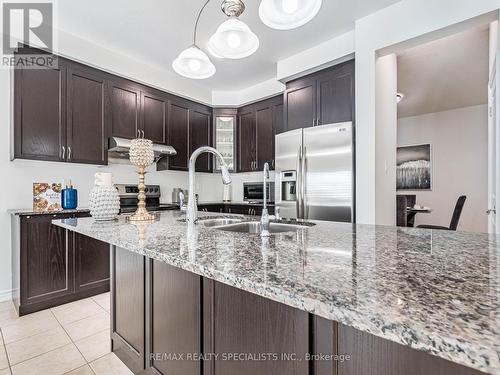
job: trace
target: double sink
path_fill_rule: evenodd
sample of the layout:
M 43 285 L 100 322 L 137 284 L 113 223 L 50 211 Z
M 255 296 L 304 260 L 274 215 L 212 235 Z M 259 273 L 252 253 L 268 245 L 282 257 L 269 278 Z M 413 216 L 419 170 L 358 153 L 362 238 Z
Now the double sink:
M 236 218 L 214 218 L 200 219 L 198 223 L 207 227 L 219 230 L 233 232 L 257 234 L 260 234 L 261 230 L 261 225 L 260 221 L 247 221 L 243 218 Z M 294 224 L 277 222 L 270 222 L 269 229 L 269 233 L 276 233 L 293 232 L 301 229 L 305 229 L 315 224 L 309 223 L 302 223 L 298 222 Z

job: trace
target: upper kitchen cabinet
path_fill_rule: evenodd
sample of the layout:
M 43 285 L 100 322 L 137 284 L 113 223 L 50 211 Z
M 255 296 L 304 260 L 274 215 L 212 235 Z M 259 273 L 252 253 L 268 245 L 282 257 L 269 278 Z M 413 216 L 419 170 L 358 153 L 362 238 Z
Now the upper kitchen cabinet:
M 317 79 L 317 114 L 316 125 L 321 125 L 342 122 L 354 121 L 354 99 L 355 70 L 354 59 L 345 63 L 338 65 L 327 71 Z
M 177 150 L 177 155 L 164 158 L 157 163 L 157 170 L 164 170 L 166 169 L 184 171 L 188 171 L 188 161 L 193 151 L 202 146 L 211 146 L 211 132 L 212 110 L 210 107 L 206 106 L 180 98 L 172 96 L 169 100 L 168 111 L 167 134 L 168 143 Z M 201 155 L 198 159 L 196 165 L 196 171 L 201 172 L 207 172 L 211 171 L 210 158 L 206 155 Z
M 59 69 L 15 69 L 14 74 L 14 158 L 56 161 L 61 161 L 65 158 L 66 136 L 66 66 L 60 63 Z
M 58 69 L 16 69 L 14 73 L 14 158 L 96 164 L 107 164 L 106 144 L 107 134 L 105 123 L 105 75 L 92 68 L 60 58 Z
M 256 170 L 256 120 L 255 107 L 252 105 L 241 108 L 238 111 L 238 172 L 248 172 Z
M 238 171 L 243 172 L 249 172 L 263 169 L 264 163 L 268 162 L 271 169 L 274 168 L 274 135 L 283 128 L 283 97 L 280 95 L 275 97 L 268 99 L 243 107 L 238 110 Z
M 190 156 L 197 148 L 204 146 L 211 146 L 211 129 L 212 113 L 211 109 L 200 106 L 199 108 L 195 107 L 190 109 L 189 122 Z M 197 158 L 195 169 L 198 172 L 211 172 L 211 162 L 209 154 L 205 153 Z
M 141 106 L 141 92 L 139 87 L 126 80 L 119 79 L 115 80 L 111 80 L 107 82 L 107 91 L 109 110 L 107 124 L 108 122 L 110 136 L 132 139 L 138 136 Z
M 176 156 L 171 156 L 160 161 L 157 166 L 158 170 L 168 169 L 185 171 L 188 167 L 188 148 L 189 112 L 189 108 L 187 102 L 181 101 L 171 101 L 169 105 L 168 134 L 169 143 L 177 152 Z
M 107 164 L 107 135 L 105 123 L 105 76 L 94 69 L 76 65 L 68 67 L 67 76 L 67 142 L 65 155 L 66 161 L 78 163 L 103 164 Z
M 151 91 L 142 91 L 141 96 L 142 111 L 141 112 L 141 122 L 140 127 L 144 132 L 144 137 L 153 141 L 153 142 L 162 144 L 166 143 L 166 135 L 168 115 L 168 99 L 160 93 L 155 93 Z
M 284 116 L 285 124 L 284 131 L 339 122 L 354 121 L 354 81 L 355 67 L 354 60 L 351 60 L 333 67 L 287 83 L 284 99 L 285 103 Z
M 275 159 L 275 147 L 274 142 L 276 134 L 282 131 L 283 125 L 283 97 L 280 95 L 273 98 L 256 103 L 256 166 L 257 170 L 262 170 L 266 162 L 269 163 L 270 169 L 274 169 Z
M 308 76 L 289 83 L 288 82 L 284 97 L 285 105 L 284 115 L 285 113 L 285 130 L 288 131 L 313 126 L 315 125 L 316 115 L 316 81 L 314 77 Z

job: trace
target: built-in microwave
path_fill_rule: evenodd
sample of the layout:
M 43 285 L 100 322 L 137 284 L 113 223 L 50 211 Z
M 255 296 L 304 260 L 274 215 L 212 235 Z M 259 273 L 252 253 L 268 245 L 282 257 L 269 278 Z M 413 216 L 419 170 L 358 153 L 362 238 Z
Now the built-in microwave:
M 253 202 L 262 203 L 264 199 L 263 183 L 256 182 L 254 183 L 243 183 L 243 198 L 245 202 Z M 267 197 L 267 203 L 274 203 L 275 193 L 274 182 L 267 182 L 267 192 L 266 190 Z

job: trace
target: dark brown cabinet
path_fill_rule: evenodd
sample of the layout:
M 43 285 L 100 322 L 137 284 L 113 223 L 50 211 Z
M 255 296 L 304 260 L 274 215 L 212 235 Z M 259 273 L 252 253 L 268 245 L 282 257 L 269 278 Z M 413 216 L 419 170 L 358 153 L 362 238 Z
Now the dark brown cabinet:
M 67 245 L 66 232 L 63 228 L 52 225 L 52 220 L 68 218 L 72 215 L 36 215 L 34 216 L 26 216 L 21 218 L 21 252 L 20 256 L 21 274 L 21 305 L 26 306 L 50 300 L 73 293 L 74 287 L 72 282 L 73 276 L 73 255 Z
M 287 87 L 284 96 L 284 119 L 285 125 L 284 130 L 286 131 L 339 122 L 354 121 L 354 83 L 355 67 L 354 60 L 351 60 L 333 67 L 287 83 Z
M 110 136 L 132 139 L 138 136 L 141 100 L 141 92 L 138 87 L 125 80 L 112 80 L 107 82 L 108 107 L 109 106 L 107 123 L 108 123 Z
M 294 353 L 295 357 L 305 359 L 309 349 L 309 317 L 308 313 L 258 296 L 221 283 L 208 281 L 205 287 L 206 299 L 210 299 L 213 307 L 210 326 L 205 326 L 205 334 L 212 338 L 212 346 L 204 351 L 219 354 L 220 360 L 211 361 L 211 374 L 218 375 L 246 375 L 263 374 L 286 375 L 303 375 L 309 373 L 309 362 L 305 360 L 298 361 L 288 360 L 279 357 L 266 360 L 223 360 L 223 354 L 228 353 L 278 353 Z
M 351 360 L 338 362 L 338 375 L 398 375 L 402 374 L 409 375 L 425 375 L 429 374 L 452 375 L 479 375 L 483 373 L 429 354 L 370 334 L 338 323 L 338 353 L 350 354 Z
M 108 244 L 74 232 L 72 237 L 75 260 L 75 291 L 89 291 L 97 289 L 108 289 L 110 278 L 110 261 L 109 254 L 110 248 Z
M 211 125 L 212 119 L 212 109 L 208 107 L 190 101 L 172 97 L 169 101 L 168 134 L 168 143 L 176 149 L 177 155 L 165 158 L 157 164 L 157 170 L 163 170 L 167 169 L 183 171 L 187 171 L 189 159 L 193 151 L 202 146 L 210 146 L 212 129 Z M 197 160 L 196 167 L 196 171 L 201 172 L 211 172 L 211 158 L 207 155 L 201 155 Z
M 198 205 L 198 210 L 204 212 L 213 212 L 235 214 L 255 216 L 259 216 L 262 214 L 263 206 L 258 204 L 239 204 L 225 203 L 223 204 L 202 204 Z M 268 205 L 267 208 L 269 214 L 273 215 L 275 212 L 275 205 Z
M 66 219 L 70 220 L 76 216 L 88 216 L 88 213 L 70 214 L 60 214 L 48 214 L 13 216 L 12 221 L 12 233 L 13 243 L 12 262 L 13 266 L 12 281 L 13 288 L 18 292 L 13 295 L 14 304 L 20 315 L 23 315 L 93 295 L 109 291 L 109 245 L 105 243 L 72 232 L 68 232 L 62 228 L 52 224 L 52 220 Z
M 151 265 L 151 275 L 149 279 L 151 283 L 150 318 L 151 325 L 150 348 L 151 353 L 189 353 L 198 354 L 202 352 L 202 338 L 201 325 L 202 321 L 201 292 L 202 278 L 197 275 L 171 266 L 165 263 L 153 260 L 148 260 Z M 194 360 L 164 360 L 157 360 L 153 358 L 149 365 L 159 374 L 165 375 L 172 374 L 201 374 L 201 362 Z
M 268 162 L 271 169 L 274 169 L 274 138 L 277 131 L 282 129 L 283 114 L 283 97 L 281 95 L 246 106 L 238 110 L 238 171 L 243 172 L 249 172 L 263 169 L 264 163 Z
M 58 69 L 14 69 L 14 124 L 15 128 L 14 135 L 14 155 L 17 158 L 56 161 L 63 161 L 63 149 L 66 145 L 66 67 L 61 64 Z
M 190 109 L 189 127 L 190 135 L 189 134 L 190 142 L 190 155 L 198 148 L 204 146 L 211 146 L 211 125 L 212 117 L 211 111 L 205 110 L 201 109 Z M 206 152 L 198 157 L 195 167 L 196 171 L 201 172 L 211 172 L 211 158 Z
M 256 170 L 256 119 L 255 110 L 253 106 L 243 107 L 238 114 L 238 146 L 237 150 L 238 170 L 240 172 L 248 172 Z
M 354 76 L 355 70 L 354 61 L 350 61 L 334 67 L 334 68 L 325 72 L 317 81 L 317 116 L 316 125 L 320 125 L 341 122 L 354 121 L 354 83 Z
M 164 96 L 146 91 L 141 92 L 142 101 L 141 122 L 141 130 L 143 130 L 145 138 L 150 139 L 155 143 L 166 144 L 166 136 L 168 116 L 168 99 Z
M 112 341 L 112 350 L 134 373 L 138 373 L 145 368 L 145 302 L 146 295 L 145 288 L 146 262 L 145 257 L 121 248 L 116 247 L 112 248 L 112 270 L 111 305 L 112 317 L 111 321 Z
M 189 108 L 187 103 L 178 102 L 171 102 L 169 108 L 168 132 L 169 144 L 177 151 L 177 155 L 168 157 L 168 169 L 184 171 L 188 169 L 189 147 L 188 130 L 189 132 Z M 161 168 L 161 163 L 158 166 L 160 170 L 167 169 L 167 167 Z
M 97 74 L 95 69 L 88 69 L 84 67 L 69 67 L 67 77 L 67 140 L 64 158 L 69 162 L 97 164 L 107 164 L 107 136 L 105 122 L 105 80 L 103 75 Z
M 287 88 L 285 92 L 285 117 L 285 126 L 287 131 L 314 126 L 316 118 L 316 87 L 315 80 L 309 77 L 307 78 L 302 78 L 287 85 Z

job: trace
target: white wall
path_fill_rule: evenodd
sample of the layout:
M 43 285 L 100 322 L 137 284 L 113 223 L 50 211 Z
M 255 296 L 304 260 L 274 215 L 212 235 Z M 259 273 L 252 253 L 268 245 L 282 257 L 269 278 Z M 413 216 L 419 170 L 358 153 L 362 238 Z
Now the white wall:
M 376 123 L 376 103 L 375 79 L 377 51 L 384 48 L 419 37 L 500 8 L 500 0 L 481 1 L 459 0 L 404 0 L 357 21 L 355 28 L 356 80 L 356 149 L 357 153 L 356 162 L 356 177 L 357 221 L 361 223 L 376 223 L 376 175 L 377 165 L 376 150 L 376 134 L 378 127 Z
M 273 78 L 239 91 L 212 91 L 212 105 L 216 107 L 237 107 L 277 95 L 281 93 L 285 90 L 285 85 L 274 78 Z
M 306 50 L 284 59 L 277 62 L 277 79 L 282 82 L 289 81 L 300 76 L 306 75 L 341 62 L 354 57 L 355 40 L 354 42 L 355 34 L 353 30 L 346 33 L 326 41 Z
M 377 224 L 390 225 L 395 225 L 396 219 L 394 214 L 396 207 L 394 196 L 395 196 L 395 177 L 396 171 L 394 167 L 396 163 L 396 157 L 395 150 L 397 141 L 396 134 L 397 110 L 396 96 L 397 90 L 397 58 L 395 54 L 391 54 L 378 58 L 376 64 L 376 121 L 377 125 L 376 140 L 376 220 Z
M 487 105 L 482 105 L 398 119 L 398 146 L 428 143 L 432 144 L 432 191 L 398 191 L 400 193 L 417 195 L 417 204 L 431 207 L 434 211 L 429 214 L 417 214 L 415 224 L 430 224 L 448 226 L 450 221 L 457 197 L 465 194 L 467 198 L 458 229 L 466 231 L 479 232 L 487 232 L 487 209 L 488 135 L 488 122 Z

